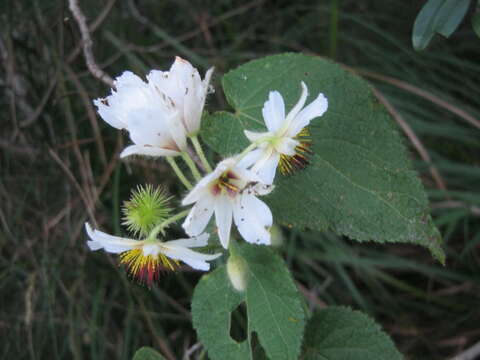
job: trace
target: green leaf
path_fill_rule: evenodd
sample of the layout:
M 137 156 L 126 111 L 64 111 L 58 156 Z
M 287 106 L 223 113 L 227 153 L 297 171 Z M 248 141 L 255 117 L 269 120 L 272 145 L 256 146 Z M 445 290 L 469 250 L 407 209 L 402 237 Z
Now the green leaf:
M 417 17 L 414 24 L 412 38 L 413 47 L 417 50 L 422 50 L 426 48 L 434 35 L 438 33 L 448 38 L 457 28 L 463 19 L 467 11 L 470 4 L 470 0 L 429 0 L 422 8 Z
M 234 290 L 229 280 L 224 265 L 218 268 L 210 274 L 203 276 L 195 290 L 192 303 L 193 324 L 197 332 L 199 338 L 207 349 L 211 359 L 228 360 L 243 360 L 251 358 L 251 350 L 247 340 L 239 343 L 230 337 L 231 313 L 244 301 L 247 309 L 249 340 L 252 332 L 256 332 L 258 339 L 268 358 L 278 360 L 296 360 L 300 353 L 303 331 L 305 323 L 301 299 L 291 277 L 282 260 L 267 247 L 243 243 L 237 250 L 239 255 L 245 259 L 248 265 L 248 284 L 245 292 L 240 293 Z
M 472 17 L 472 26 L 477 36 L 480 37 L 480 12 L 476 12 Z
M 204 122 L 203 139 L 217 151 L 226 156 L 238 152 L 249 143 L 241 129 L 266 131 L 261 111 L 270 90 L 278 90 L 284 98 L 287 112 L 297 101 L 300 94 L 300 82 L 304 81 L 308 85 L 310 95 L 307 104 L 322 91 L 329 100 L 329 108 L 321 118 L 313 119 L 309 128 L 311 134 L 313 155 L 307 168 L 289 177 L 278 174 L 275 180 L 276 189 L 268 196 L 263 198 L 271 208 L 276 221 L 281 224 L 323 231 L 329 229 L 358 241 L 395 242 L 406 242 L 422 245 L 428 248 L 439 261 L 444 262 L 440 235 L 429 215 L 429 205 L 421 183 L 413 170 L 395 124 L 382 105 L 378 103 L 369 86 L 365 81 L 331 62 L 320 58 L 298 54 L 283 54 L 252 61 L 226 74 L 222 80 L 227 99 L 234 109 L 234 113 L 220 112 L 207 117 Z
M 404 358 L 398 351 L 392 341 L 370 317 L 358 311 L 354 311 L 345 307 L 330 307 L 316 313 L 310 320 L 306 330 L 303 360 L 323 360 L 327 359 L 344 360 L 382 360 L 386 359 L 393 360 L 400 360 Z
M 136 351 L 134 355 L 133 360 L 164 360 L 166 359 L 155 350 L 149 347 L 143 347 Z

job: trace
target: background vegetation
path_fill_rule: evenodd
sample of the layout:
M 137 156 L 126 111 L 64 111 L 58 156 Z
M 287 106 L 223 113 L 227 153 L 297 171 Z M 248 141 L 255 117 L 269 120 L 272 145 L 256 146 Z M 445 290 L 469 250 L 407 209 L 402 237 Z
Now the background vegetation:
M 437 37 L 425 52 L 413 52 L 410 37 L 415 17 L 423 2 L 383 0 L 261 1 L 81 0 L 80 4 L 89 22 L 98 64 L 113 77 L 128 69 L 142 75 L 153 68 L 168 69 L 176 54 L 188 59 L 203 70 L 215 64 L 217 85 L 222 73 L 249 60 L 273 53 L 296 51 L 332 58 L 371 81 L 378 95 L 403 128 L 412 157 L 430 197 L 433 215 L 444 237 L 448 264 L 443 268 L 423 249 L 417 246 L 360 244 L 326 233 L 283 229 L 284 241 L 279 251 L 284 255 L 310 308 L 341 304 L 370 313 L 393 338 L 401 351 L 410 359 L 447 359 L 474 345 L 480 338 L 479 290 L 480 198 L 480 100 L 479 65 L 480 42 L 469 26 L 470 13 L 458 31 L 448 40 Z M 180 191 L 163 162 L 140 159 L 119 163 L 118 152 L 128 138 L 99 120 L 90 101 L 111 91 L 87 71 L 80 47 L 80 34 L 65 2 L 58 0 L 1 1 L 0 6 L 0 85 L 2 90 L 0 120 L 0 358 L 10 359 L 130 359 L 134 351 L 144 345 L 152 345 L 170 359 L 207 358 L 192 329 L 189 308 L 192 291 L 201 274 L 188 269 L 176 274 L 165 274 L 158 287 L 149 290 L 130 281 L 116 263 L 116 259 L 103 253 L 90 253 L 85 245 L 84 221 L 96 221 L 103 230 L 122 234 L 120 204 L 128 198 L 130 187 L 145 183 L 169 183 L 172 194 Z M 208 104 L 210 109 L 227 106 L 219 86 Z

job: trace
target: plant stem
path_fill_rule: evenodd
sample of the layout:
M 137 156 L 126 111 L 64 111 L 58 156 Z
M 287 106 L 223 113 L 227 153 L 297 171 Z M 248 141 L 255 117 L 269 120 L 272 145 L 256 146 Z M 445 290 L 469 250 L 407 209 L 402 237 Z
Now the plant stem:
M 191 137 L 191 140 L 193 144 L 195 150 L 207 172 L 212 172 L 212 168 L 206 158 L 201 145 L 196 135 L 195 135 Z
M 171 224 L 184 217 L 187 216 L 191 209 L 187 209 L 175 215 L 164 221 L 155 227 L 151 232 L 148 237 L 148 239 L 152 239 L 156 237 L 163 229 Z
M 185 151 L 181 153 L 183 158 L 187 165 L 190 169 L 196 181 L 199 181 L 202 177 L 195 164 L 193 160 L 190 156 L 186 151 Z
M 170 165 L 174 171 L 177 176 L 186 188 L 190 190 L 193 187 L 189 180 L 186 178 L 182 171 L 178 166 L 174 158 L 172 157 L 166 157 L 167 161 Z

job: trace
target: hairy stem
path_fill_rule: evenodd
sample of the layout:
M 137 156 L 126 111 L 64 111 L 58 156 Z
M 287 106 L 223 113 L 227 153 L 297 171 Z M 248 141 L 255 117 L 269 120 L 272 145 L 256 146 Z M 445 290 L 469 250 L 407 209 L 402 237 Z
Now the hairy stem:
M 167 161 L 170 165 L 174 171 L 177 176 L 185 187 L 189 190 L 193 187 L 189 180 L 186 178 L 182 171 L 178 166 L 174 158 L 172 157 L 166 157 Z
M 212 172 L 212 168 L 206 158 L 201 145 L 199 141 L 197 136 L 196 135 L 190 138 L 193 144 L 195 150 L 207 172 Z
M 171 224 L 187 216 L 191 209 L 187 209 L 169 218 L 156 226 L 155 227 L 151 232 L 148 237 L 148 239 L 153 239 L 165 228 Z
M 191 171 L 196 181 L 199 181 L 202 177 L 193 160 L 188 153 L 188 152 L 183 151 L 185 152 L 182 152 L 182 157 Z

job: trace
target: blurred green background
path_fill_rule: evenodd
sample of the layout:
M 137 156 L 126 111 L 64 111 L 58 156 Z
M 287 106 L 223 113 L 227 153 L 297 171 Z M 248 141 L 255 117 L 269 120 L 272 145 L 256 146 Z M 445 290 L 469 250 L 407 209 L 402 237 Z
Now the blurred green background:
M 287 51 L 301 52 L 335 59 L 371 82 L 398 122 L 409 127 L 404 140 L 428 192 L 435 221 L 444 236 L 448 264 L 442 268 L 424 249 L 411 245 L 387 245 L 361 244 L 327 233 L 283 229 L 284 244 L 280 247 L 310 310 L 340 303 L 370 313 L 391 336 L 407 359 L 449 359 L 480 341 L 479 285 L 480 203 L 480 41 L 470 27 L 471 10 L 457 32 L 449 40 L 436 37 L 426 52 L 414 53 L 410 40 L 412 25 L 424 1 L 363 0 L 233 1 L 80 0 L 93 36 L 95 57 L 101 68 L 114 77 L 127 69 L 144 76 L 151 68 L 168 69 L 176 54 L 188 59 L 203 72 L 212 65 L 216 66 L 216 91 L 207 104 L 209 110 L 227 107 L 219 83 L 222 73 L 251 59 Z M 95 220 L 106 232 L 122 234 L 120 206 L 136 183 L 167 184 L 172 194 L 182 193 L 164 162 L 139 158 L 121 163 L 117 157 L 128 137 L 104 123 L 96 114 L 91 100 L 111 91 L 88 72 L 80 48 L 80 34 L 65 0 L 3 0 L 0 4 L 0 125 L 0 359 L 130 359 L 135 350 L 144 345 L 154 346 L 169 359 L 207 358 L 192 329 L 189 309 L 192 291 L 201 274 L 187 269 L 175 274 L 164 274 L 159 285 L 151 290 L 130 281 L 113 256 L 87 251 L 83 222 Z

